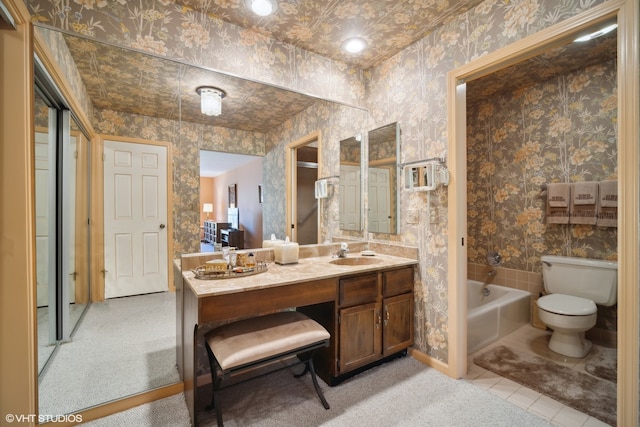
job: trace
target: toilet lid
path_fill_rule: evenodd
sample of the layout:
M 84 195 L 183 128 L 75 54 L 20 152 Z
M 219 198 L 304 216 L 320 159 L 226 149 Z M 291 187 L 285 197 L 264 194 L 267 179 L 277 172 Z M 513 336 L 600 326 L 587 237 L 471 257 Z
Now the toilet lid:
M 593 301 L 583 298 L 561 294 L 551 294 L 542 297 L 537 300 L 538 307 L 546 311 L 558 314 L 565 315 L 582 316 L 595 314 L 597 311 L 597 306 Z

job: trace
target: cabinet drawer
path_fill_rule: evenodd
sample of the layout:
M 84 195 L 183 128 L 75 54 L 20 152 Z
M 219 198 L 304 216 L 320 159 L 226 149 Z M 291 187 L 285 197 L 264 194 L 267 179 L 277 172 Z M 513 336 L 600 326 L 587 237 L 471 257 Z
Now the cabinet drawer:
M 383 295 L 386 297 L 413 291 L 414 273 L 414 268 L 411 267 L 401 269 L 383 272 Z
M 339 306 L 347 306 L 375 301 L 378 295 L 378 286 L 377 273 L 364 275 L 351 278 L 341 279 L 339 283 Z

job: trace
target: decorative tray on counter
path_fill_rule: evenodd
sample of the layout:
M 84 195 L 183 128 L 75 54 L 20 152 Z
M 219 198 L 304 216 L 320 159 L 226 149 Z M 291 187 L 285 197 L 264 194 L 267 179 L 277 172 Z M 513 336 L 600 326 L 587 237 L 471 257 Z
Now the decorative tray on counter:
M 268 270 L 269 264 L 263 261 L 260 261 L 256 263 L 255 267 L 242 267 L 228 268 L 224 270 L 220 270 L 209 264 L 202 265 L 192 270 L 196 279 L 205 280 L 214 280 L 236 278 L 254 275 L 262 273 Z

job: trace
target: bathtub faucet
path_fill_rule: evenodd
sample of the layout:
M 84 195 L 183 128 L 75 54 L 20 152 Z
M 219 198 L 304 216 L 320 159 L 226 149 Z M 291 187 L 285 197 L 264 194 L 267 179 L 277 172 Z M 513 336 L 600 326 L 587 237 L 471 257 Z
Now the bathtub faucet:
M 497 272 L 495 269 L 491 269 L 487 274 L 487 278 L 482 286 L 481 292 L 485 297 L 490 295 L 490 291 L 487 287 L 490 281 L 490 278 L 492 278 L 496 276 Z

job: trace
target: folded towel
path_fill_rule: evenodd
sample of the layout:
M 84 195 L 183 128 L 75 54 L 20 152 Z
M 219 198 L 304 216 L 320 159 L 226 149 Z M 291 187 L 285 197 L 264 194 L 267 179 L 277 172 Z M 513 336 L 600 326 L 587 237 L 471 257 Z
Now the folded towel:
M 570 184 L 564 183 L 553 183 L 547 185 L 548 196 L 548 203 L 550 207 L 562 207 L 569 208 L 570 192 Z
M 598 182 L 582 182 L 572 184 L 572 193 L 570 211 L 570 224 L 585 224 L 596 225 L 597 220 L 598 186 Z
M 598 192 L 598 182 L 589 181 L 591 182 L 578 182 L 573 184 L 573 192 L 572 190 L 573 204 L 576 205 L 592 205 L 595 207 L 597 200 L 596 200 Z
M 600 182 L 599 189 L 599 194 L 600 206 L 605 207 L 617 207 L 618 197 L 618 191 L 617 180 L 606 180 Z
M 605 227 L 617 227 L 617 180 L 608 180 L 600 182 L 598 202 L 599 200 L 597 225 Z
M 547 184 L 547 203 L 546 220 L 548 224 L 569 224 L 569 209 L 571 197 L 571 185 L 564 183 Z

